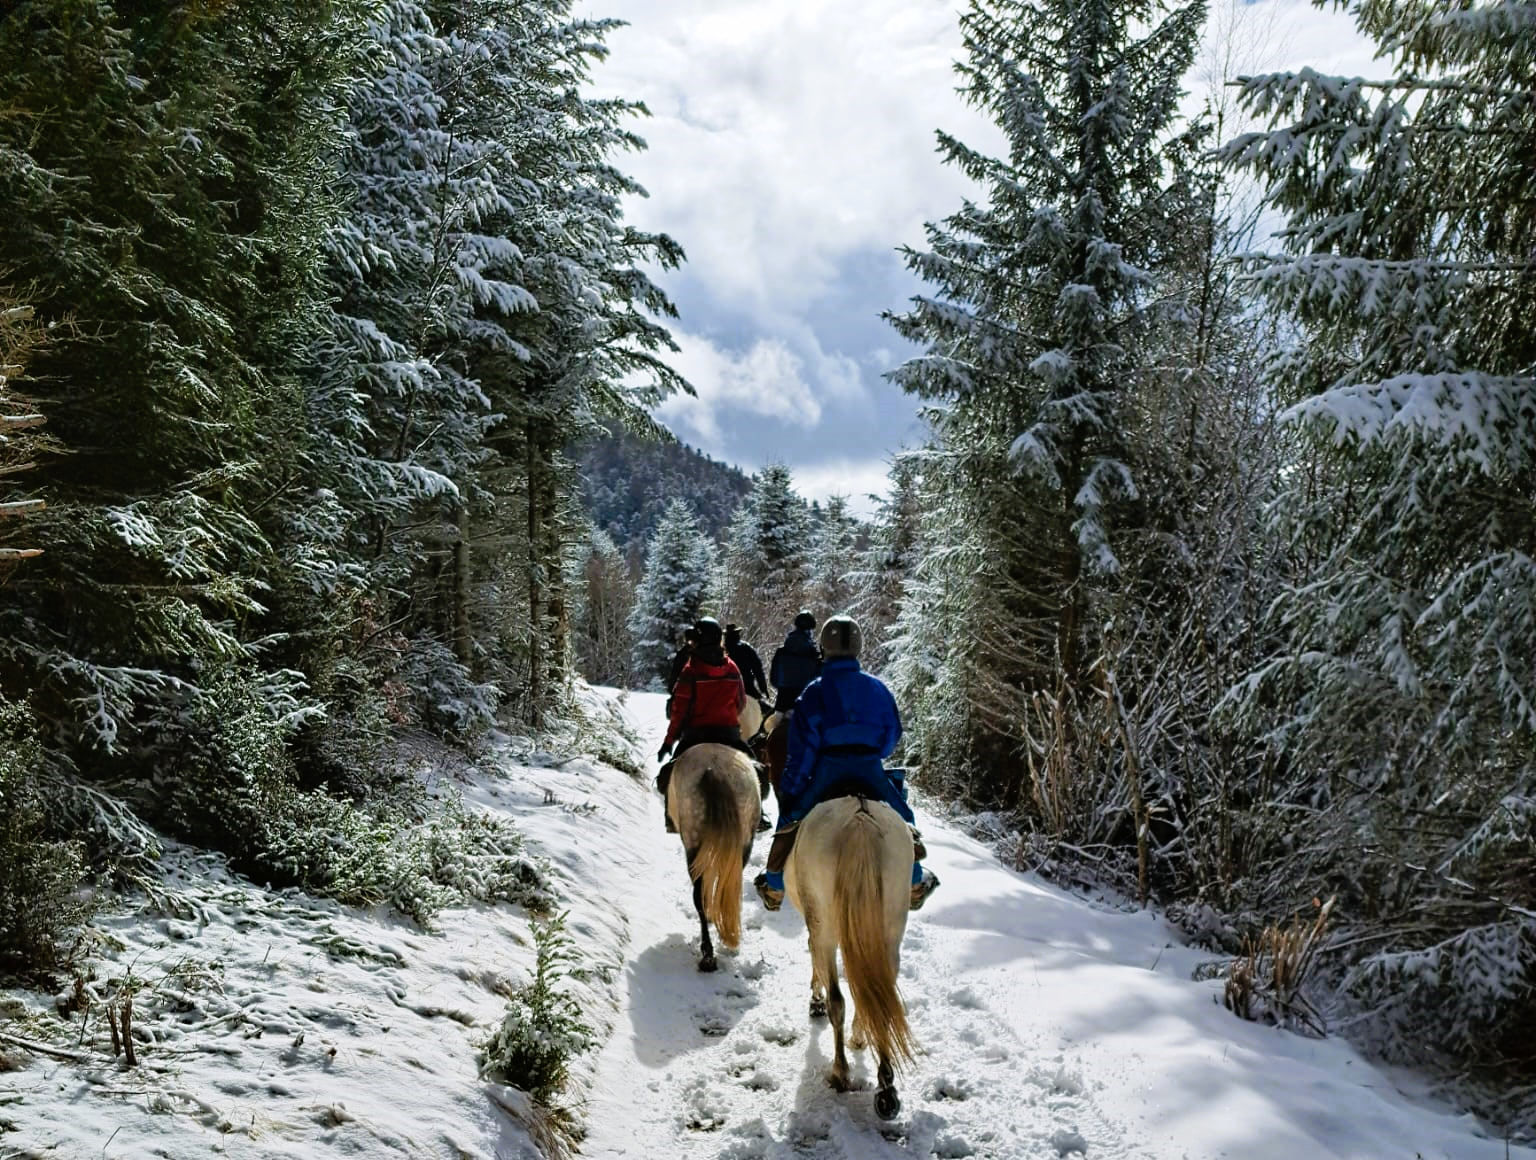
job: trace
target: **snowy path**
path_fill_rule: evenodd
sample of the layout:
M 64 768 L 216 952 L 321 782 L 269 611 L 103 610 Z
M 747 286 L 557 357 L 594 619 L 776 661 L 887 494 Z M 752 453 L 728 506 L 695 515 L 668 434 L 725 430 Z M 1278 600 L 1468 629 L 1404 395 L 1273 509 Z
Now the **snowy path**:
M 639 872 L 623 905 L 632 934 L 616 1030 L 597 1063 L 583 1152 L 594 1158 L 663 1156 L 833 1160 L 888 1157 L 1101 1158 L 1289 1160 L 1343 1158 L 1504 1158 L 1505 1143 L 1476 1136 L 1477 1123 L 1418 1107 L 1340 1041 L 1315 1041 L 1239 1021 L 1215 1003 L 1218 984 L 1191 982 L 1191 971 L 1206 955 L 1183 947 L 1160 919 L 1092 905 L 999 865 L 983 847 L 945 824 L 920 818 L 943 888 L 907 928 L 901 981 L 922 1051 L 915 1067 L 899 1079 L 904 1110 L 888 1125 L 875 1118 L 870 1089 L 838 1096 L 824 1082 L 832 1040 L 827 1024 L 808 1019 L 809 960 L 798 912 L 766 913 L 748 891 L 742 947 L 722 956 L 718 975 L 696 973 L 696 929 L 679 840 L 664 833 L 659 799 L 653 796 L 628 843 Z M 662 726 L 660 697 L 631 694 L 625 710 L 653 753 Z M 855 1075 L 869 1082 L 873 1060 L 854 1054 Z M 753 863 L 760 866 L 767 842 L 760 837 Z M 1516 1146 L 1509 1155 L 1530 1160 L 1536 1153 Z
M 1419 1105 L 1339 1041 L 1312 1041 L 1237 1020 L 1218 1005 L 1219 983 L 1190 981 L 1202 954 L 1183 947 L 1156 917 L 1096 906 L 1001 866 L 982 846 L 917 808 L 942 888 L 907 928 L 902 982 L 921 1054 L 899 1081 L 904 1110 L 889 1124 L 875 1119 L 870 1089 L 839 1095 L 825 1085 L 831 1031 L 808 1017 L 809 962 L 798 912 L 765 913 L 748 891 L 743 943 L 713 976 L 695 971 L 697 930 L 679 840 L 664 833 L 660 802 L 648 784 L 600 763 L 508 741 L 477 766 L 439 751 L 423 773 L 473 809 L 508 815 L 547 858 L 581 956 L 580 977 L 567 980 L 605 1042 L 597 1056 L 576 1060 L 567 1100 L 580 1107 L 588 1134 L 581 1150 L 595 1160 L 718 1157 L 724 1160 L 928 1160 L 973 1156 L 999 1160 L 1217 1160 L 1502 1160 L 1505 1144 L 1479 1135 L 1478 1124 Z M 92 987 L 133 983 L 140 1066 L 129 1069 L 113 1056 L 99 1005 L 61 1021 L 48 995 L 0 993 L 0 1160 L 52 1157 L 291 1158 L 533 1160 L 524 1096 L 479 1078 L 477 1054 L 534 964 L 528 916 L 518 907 L 473 905 L 445 911 L 429 931 L 388 913 L 265 888 L 230 874 L 216 856 L 180 849 L 164 866 L 179 898 L 176 913 L 134 896 L 103 916 Z M 617 702 L 653 753 L 661 727 L 662 697 L 634 693 Z M 872 1063 L 855 1052 L 854 1073 L 868 1083 Z M 1536 1150 L 1513 1146 L 1510 1160 L 1536 1160 Z M 16 1049 L 16 1042 L 46 1043 L 54 1053 Z M 600 690 L 599 719 L 618 697 Z

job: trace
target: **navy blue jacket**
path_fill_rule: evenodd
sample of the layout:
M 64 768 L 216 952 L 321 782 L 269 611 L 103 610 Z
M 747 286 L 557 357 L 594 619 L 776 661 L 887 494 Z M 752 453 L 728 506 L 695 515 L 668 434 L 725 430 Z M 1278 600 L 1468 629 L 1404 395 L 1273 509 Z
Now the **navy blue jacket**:
M 809 630 L 794 629 L 787 636 L 783 645 L 775 651 L 770 668 L 769 679 L 778 692 L 774 707 L 777 712 L 785 712 L 793 708 L 805 687 L 818 676 L 821 669 L 820 652 Z
M 778 786 L 785 817 L 780 820 L 798 820 L 835 781 L 855 777 L 869 782 L 874 795 L 888 801 L 910 821 L 912 817 L 898 786 L 883 773 L 883 761 L 892 754 L 903 733 L 897 706 L 888 688 L 878 679 L 863 672 L 855 658 L 837 658 L 824 662 L 821 676 L 805 688 L 791 717 L 787 760 Z M 849 748 L 866 750 L 864 757 L 846 754 Z

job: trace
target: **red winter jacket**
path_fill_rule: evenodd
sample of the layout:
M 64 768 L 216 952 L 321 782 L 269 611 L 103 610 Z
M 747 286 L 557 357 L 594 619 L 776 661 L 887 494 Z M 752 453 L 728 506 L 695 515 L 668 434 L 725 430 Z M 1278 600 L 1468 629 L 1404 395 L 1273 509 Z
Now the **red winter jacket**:
M 746 700 L 740 670 L 727 656 L 720 664 L 706 662 L 698 654 L 690 657 L 673 689 L 670 722 L 664 744 L 670 746 L 684 733 L 704 728 L 739 728 L 739 714 Z

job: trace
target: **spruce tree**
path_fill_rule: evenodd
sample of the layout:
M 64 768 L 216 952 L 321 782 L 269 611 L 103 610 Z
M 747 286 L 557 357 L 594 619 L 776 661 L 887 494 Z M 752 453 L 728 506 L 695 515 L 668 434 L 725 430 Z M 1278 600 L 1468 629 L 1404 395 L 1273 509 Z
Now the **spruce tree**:
M 454 115 L 464 131 L 500 141 L 514 167 L 492 218 L 515 253 L 510 266 L 535 305 L 507 326 L 515 347 L 473 342 L 466 350 L 467 366 L 484 387 L 496 418 L 485 438 L 489 454 L 475 471 L 476 494 L 460 528 L 472 559 L 457 573 L 454 618 L 489 649 L 492 674 L 516 693 L 515 708 L 535 726 L 563 700 L 574 661 L 566 560 L 586 536 L 573 498 L 579 481 L 562 450 L 606 420 L 657 434 L 647 409 L 684 383 L 658 356 L 673 347 L 669 332 L 654 319 L 675 311 L 640 265 L 675 266 L 683 256 L 674 242 L 624 226 L 621 197 L 644 192 L 614 165 L 615 154 L 645 146 L 626 124 L 644 109 L 632 102 L 585 96 L 590 69 L 608 53 L 604 41 L 614 22 L 573 20 L 568 0 L 459 0 L 437 6 L 439 23 L 494 65 L 469 71 Z
M 1239 691 L 1238 703 L 1285 757 L 1295 796 L 1319 806 L 1302 856 L 1355 884 L 1348 901 L 1384 925 L 1349 979 L 1372 1019 L 1358 1026 L 1399 1055 L 1419 1056 L 1427 1049 L 1483 1058 L 1529 1053 L 1536 957 L 1531 832 L 1536 806 L 1536 530 L 1530 503 L 1536 484 L 1536 218 L 1530 211 L 1530 159 L 1536 136 L 1536 47 L 1529 4 L 1496 3 L 1456 6 L 1419 0 L 1350 3 L 1358 28 L 1379 45 L 1380 78 L 1327 77 L 1309 69 L 1247 79 L 1243 101 L 1272 125 L 1229 143 L 1224 156 L 1258 178 L 1285 219 L 1279 252 L 1254 260 L 1252 281 L 1296 321 L 1270 372 L 1299 441 L 1274 507 L 1274 531 L 1290 569 L 1272 621 L 1285 640 Z
M 330 123 L 316 112 L 309 53 L 323 49 L 330 12 L 266 17 L 237 6 L 190 11 L 173 4 L 60 3 L 28 3 L 0 21 L 0 53 L 7 61 L 0 134 L 0 266 L 32 288 L 39 319 L 57 327 L 33 366 L 50 431 L 69 454 L 40 460 L 34 479 L 50 506 L 36 527 L 50 549 L 15 585 L 0 620 L 7 686 L 23 685 L 83 765 L 131 750 L 150 760 L 197 697 L 208 665 L 261 665 L 251 647 L 272 626 L 264 621 L 274 559 L 271 524 L 300 429 L 295 388 L 305 329 L 318 316 L 317 238 L 329 206 L 314 195 L 315 152 Z M 277 717 L 289 713 L 298 675 L 270 672 L 249 689 Z
M 893 630 L 907 584 L 918 561 L 918 541 L 922 520 L 919 465 L 915 458 L 905 453 L 893 460 L 890 477 L 890 494 L 880 502 L 870 528 L 867 546 L 857 555 L 850 579 L 852 609 L 863 629 L 866 653 L 870 667 L 881 670 L 889 659 L 887 643 Z
M 676 498 L 669 504 L 647 546 L 644 574 L 638 589 L 629 625 L 634 641 L 632 668 L 635 680 L 660 685 L 669 675 L 671 658 L 681 642 L 682 633 L 709 609 L 717 549 L 703 533 L 685 501 Z
M 792 473 L 783 463 L 769 463 L 755 479 L 753 487 L 737 511 L 728 530 L 722 577 L 722 596 L 726 615 L 741 626 L 746 639 L 770 639 L 782 634 L 807 599 L 806 587 L 811 549 L 811 514 L 804 500 L 794 490 Z M 818 622 L 828 614 L 819 612 Z
M 628 625 L 636 602 L 636 584 L 625 555 L 605 532 L 594 528 L 589 551 L 582 564 L 581 601 L 577 616 L 580 670 L 587 680 L 595 684 L 621 685 L 629 675 L 634 644 Z
M 930 402 L 936 445 L 927 452 L 936 493 L 932 518 L 949 521 L 947 538 L 962 545 L 927 563 L 931 592 L 971 590 L 978 603 L 958 609 L 948 593 L 941 599 L 960 619 L 944 627 L 969 643 L 949 686 L 972 701 L 964 717 L 981 722 L 969 745 L 941 744 L 998 775 L 994 793 L 1011 802 L 1021 789 L 1022 722 L 1032 716 L 1030 697 L 1045 691 L 1079 702 L 1092 681 L 1091 599 L 1121 568 L 1115 539 L 1138 492 L 1128 458 L 1125 401 L 1140 372 L 1160 262 L 1181 228 L 1174 212 L 1187 177 L 1173 161 L 1189 150 L 1176 133 L 1180 81 L 1192 58 L 1204 7 L 1141 2 L 973 0 L 961 20 L 967 56 L 959 67 L 967 100 L 996 120 L 1007 141 L 1007 156 L 991 158 L 942 133 L 944 158 L 983 186 L 989 197 L 928 228 L 928 251 L 907 251 L 908 266 L 938 291 L 892 319 L 899 332 L 929 349 L 891 375 L 904 389 Z
M 860 533 L 860 522 L 848 512 L 848 502 L 846 496 L 836 495 L 829 498 L 814 527 L 807 566 L 806 598 L 812 606 L 823 611 L 823 617 L 850 611 L 854 587 L 852 577 Z

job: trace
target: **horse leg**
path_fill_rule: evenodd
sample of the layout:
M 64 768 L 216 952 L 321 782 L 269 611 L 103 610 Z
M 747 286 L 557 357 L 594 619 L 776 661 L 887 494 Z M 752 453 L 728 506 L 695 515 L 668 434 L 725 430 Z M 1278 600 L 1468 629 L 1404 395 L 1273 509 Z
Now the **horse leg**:
M 875 1109 L 878 1117 L 883 1120 L 890 1120 L 900 1112 L 901 1103 L 894 1084 L 894 1069 L 887 1055 L 882 1052 L 879 1057 L 877 1074 L 878 1084 L 875 1100 Z
M 846 1006 L 839 982 L 837 966 L 837 943 L 834 935 L 821 928 L 821 924 L 812 922 L 814 911 L 807 915 L 813 970 L 813 990 L 812 1009 L 814 1018 L 818 993 L 824 988 L 826 1013 L 830 1016 L 834 1034 L 834 1061 L 828 1080 L 831 1087 L 840 1092 L 849 1090 L 849 1069 L 844 1040 L 844 1026 Z
M 849 1066 L 845 1050 L 844 1029 L 846 1006 L 834 967 L 827 989 L 827 1005 L 833 1028 L 835 1055 L 828 1083 L 836 1090 L 842 1092 L 850 1091 Z
M 822 957 L 818 953 L 818 925 L 807 901 L 805 916 L 809 951 L 813 970 L 811 984 L 811 998 L 809 1008 L 809 1015 L 812 1020 L 827 1018 L 826 980 L 822 967 Z
M 702 878 L 694 878 L 692 882 L 693 888 L 693 902 L 700 921 L 701 929 L 701 956 L 698 966 L 699 972 L 714 972 L 718 967 L 709 930 L 709 924 L 705 912 Z M 686 852 L 688 863 L 691 867 L 697 855 L 697 850 Z

